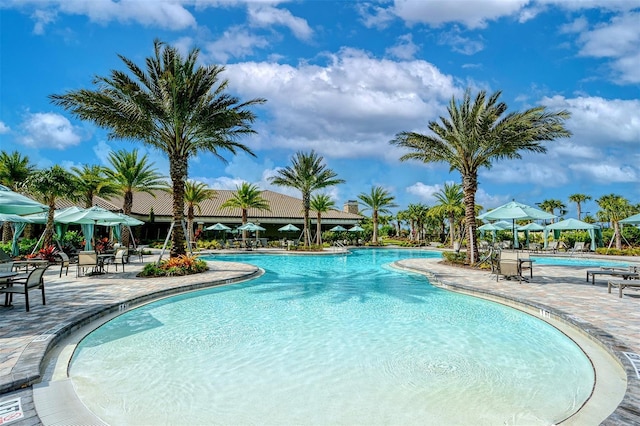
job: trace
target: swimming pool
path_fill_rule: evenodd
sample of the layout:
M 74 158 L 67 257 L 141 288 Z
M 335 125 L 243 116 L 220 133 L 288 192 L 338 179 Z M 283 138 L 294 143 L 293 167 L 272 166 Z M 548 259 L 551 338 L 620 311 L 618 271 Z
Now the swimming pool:
M 315 256 L 270 255 L 216 256 L 216 260 L 232 260 L 255 264 L 265 269 L 265 276 L 248 282 L 209 289 L 161 300 L 125 313 L 91 333 L 78 345 L 68 372 L 79 396 L 94 413 L 111 424 L 425 424 L 551 424 L 570 416 L 589 396 L 595 379 L 592 367 L 584 353 L 558 330 L 537 319 L 501 305 L 435 288 L 421 276 L 398 272 L 387 267 L 389 263 L 405 257 L 434 256 L 432 252 L 401 250 L 358 250 L 349 255 Z
M 568 266 L 583 267 L 621 267 L 625 268 L 629 266 L 629 264 L 624 262 L 604 259 L 594 258 L 571 257 L 549 256 L 531 256 L 531 259 L 535 260 L 536 265 Z

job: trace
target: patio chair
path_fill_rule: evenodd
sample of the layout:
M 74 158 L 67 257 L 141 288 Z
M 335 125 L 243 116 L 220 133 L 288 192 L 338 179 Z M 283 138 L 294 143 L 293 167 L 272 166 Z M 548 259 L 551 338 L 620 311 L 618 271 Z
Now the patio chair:
M 125 265 L 128 253 L 128 249 L 120 248 L 115 253 L 114 257 L 106 264 L 107 268 L 111 264 L 115 265 L 116 271 L 117 273 L 118 269 L 118 265 L 122 265 L 122 270 L 124 273 L 124 265 Z
M 76 265 L 77 266 L 76 273 L 76 277 L 79 277 L 81 268 L 83 272 L 88 268 L 92 268 L 92 271 L 96 271 L 98 266 L 98 254 L 94 251 L 80 251 L 78 254 L 78 261 Z
M 573 248 L 570 249 L 571 255 L 572 256 L 577 253 L 583 253 L 589 251 L 589 249 L 585 242 L 581 242 L 577 241 L 574 244 Z
M 60 270 L 59 277 L 61 277 L 63 269 L 65 269 L 66 267 L 65 275 L 68 275 L 68 271 L 70 263 L 70 259 L 66 253 L 62 251 L 60 251 L 55 254 L 56 260 L 55 264 L 59 264 L 60 266 Z
M 517 260 L 505 259 L 500 259 L 498 271 L 496 281 L 498 281 L 500 275 L 504 276 L 506 279 L 517 278 L 518 282 L 521 283 L 522 277 L 518 262 Z
M 553 242 L 549 242 L 546 248 L 543 248 L 543 251 L 547 252 L 549 251 L 553 253 L 556 253 L 558 249 L 558 241 L 551 241 Z
M 43 275 L 49 265 L 41 266 L 34 269 L 24 278 L 14 278 L 10 281 L 8 286 L 0 289 L 0 293 L 5 293 L 5 306 L 10 306 L 12 302 L 14 294 L 24 294 L 25 300 L 26 312 L 29 312 L 30 308 L 29 303 L 29 291 L 35 289 L 41 289 L 42 297 L 42 304 L 46 306 L 45 293 L 45 289 Z
M 0 250 L 0 262 L 8 262 L 13 260 L 13 258 L 8 254 L 1 249 Z

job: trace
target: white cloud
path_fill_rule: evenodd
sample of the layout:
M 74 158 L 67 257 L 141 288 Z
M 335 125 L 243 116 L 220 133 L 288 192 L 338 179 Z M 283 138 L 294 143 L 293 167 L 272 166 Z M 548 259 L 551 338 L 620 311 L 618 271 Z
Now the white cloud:
M 324 65 L 301 64 L 296 67 L 282 64 L 249 62 L 227 65 L 227 71 L 233 84 L 233 90 L 239 92 L 242 97 L 262 97 L 268 99 L 267 107 L 270 115 L 269 136 L 261 135 L 272 147 L 285 147 L 293 150 L 314 148 L 326 156 L 352 157 L 373 155 L 384 157 L 394 150 L 387 143 L 398 131 L 413 130 L 425 131 L 429 119 L 437 118 L 452 95 L 462 93 L 455 85 L 452 77 L 441 73 L 434 65 L 422 60 L 396 62 L 374 58 L 364 52 L 353 49 L 344 49 L 336 54 L 327 54 L 328 63 Z
M 583 15 L 569 23 L 560 26 L 560 33 L 567 34 L 580 33 L 587 30 L 589 25 L 588 21 Z
M 469 28 L 485 28 L 488 21 L 495 20 L 505 16 L 512 16 L 519 12 L 524 6 L 528 4 L 530 0 L 497 0 L 467 1 L 417 0 L 395 0 L 393 10 L 397 16 L 410 23 L 424 23 L 435 26 L 452 22 L 458 22 Z
M 595 164 L 591 163 L 587 164 L 583 163 L 575 164 L 569 166 L 574 172 L 581 175 L 586 179 L 610 183 L 622 183 L 637 182 L 640 178 L 640 168 L 635 168 L 628 164 L 620 164 L 619 158 L 609 160 L 608 164 L 601 161 Z
M 241 58 L 253 54 L 256 48 L 266 48 L 269 44 L 266 38 L 250 33 L 247 29 L 237 26 L 228 28 L 216 41 L 206 43 L 203 52 L 204 59 L 210 60 L 214 62 L 225 63 L 231 58 Z
M 626 146 L 638 149 L 638 141 L 640 141 L 640 117 L 637 113 L 640 109 L 640 100 L 605 99 L 598 97 L 588 97 L 566 98 L 558 95 L 551 98 L 546 97 L 542 99 L 541 104 L 545 105 L 552 109 L 566 109 L 571 113 L 571 117 L 567 122 L 567 126 L 573 133 L 572 140 L 578 143 L 598 147 L 607 145 L 618 146 L 621 150 Z
M 292 15 L 288 10 L 280 9 L 267 5 L 249 3 L 248 11 L 250 23 L 255 26 L 262 27 L 270 27 L 274 25 L 281 25 L 290 29 L 296 38 L 303 40 L 309 40 L 313 35 L 313 31 L 309 26 L 306 20 Z
M 538 185 L 550 187 L 555 187 L 564 185 L 568 183 L 570 179 L 567 173 L 564 169 L 561 164 L 551 161 L 546 156 L 538 155 L 534 158 L 529 158 L 525 160 L 502 161 L 495 163 L 491 169 L 481 169 L 479 172 L 479 181 L 489 181 L 506 185 L 513 184 L 522 184 L 534 182 Z
M 428 204 L 432 204 L 436 202 L 436 199 L 434 195 L 442 190 L 443 186 L 438 184 L 434 185 L 427 185 L 422 182 L 416 182 L 416 183 L 406 188 L 406 192 L 407 192 L 417 197 L 420 201 Z
M 53 113 L 36 113 L 32 114 L 28 114 L 21 126 L 25 134 L 20 139 L 21 143 L 26 146 L 32 148 L 52 148 L 62 150 L 77 145 L 82 141 L 83 137 L 79 128 L 73 126 L 68 119 L 61 115 Z
M 414 58 L 419 49 L 417 45 L 413 43 L 412 36 L 411 34 L 406 34 L 399 37 L 397 43 L 393 46 L 386 49 L 386 53 L 399 59 L 405 60 L 409 60 Z
M 359 2 L 354 5 L 361 18 L 363 25 L 368 28 L 384 29 L 395 19 L 395 15 L 391 9 L 392 8 L 387 8 L 376 6 L 368 2 Z
M 10 131 L 10 127 L 5 124 L 4 122 L 0 121 L 0 134 L 4 134 L 9 132 Z
M 483 188 L 478 188 L 475 196 L 475 200 L 476 204 L 482 206 L 485 211 L 495 208 L 508 202 L 514 197 L 510 195 L 491 195 L 486 192 Z
M 439 39 L 439 43 L 451 46 L 453 51 L 467 55 L 472 55 L 484 49 L 484 43 L 479 40 L 471 40 L 470 38 L 462 36 L 459 27 L 455 27 L 450 31 L 441 33 Z

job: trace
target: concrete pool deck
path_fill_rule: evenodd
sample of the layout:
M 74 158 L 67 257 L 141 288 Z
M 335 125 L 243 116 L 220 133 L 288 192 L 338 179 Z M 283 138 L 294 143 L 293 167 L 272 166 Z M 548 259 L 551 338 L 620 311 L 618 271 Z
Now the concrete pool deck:
M 134 277 L 144 264 L 135 262 L 126 265 L 126 272 L 113 272 L 113 266 L 108 274 L 75 278 L 75 267 L 70 268 L 68 276 L 58 277 L 59 269 L 53 266 L 45 274 L 47 305 L 43 306 L 38 292 L 32 293 L 30 313 L 24 311 L 24 297 L 15 296 L 13 308 L 0 307 L 0 403 L 20 396 L 25 417 L 10 424 L 17 425 L 37 425 L 49 423 L 37 416 L 33 400 L 33 384 L 41 381 L 46 365 L 46 352 L 62 339 L 94 320 L 160 297 L 200 288 L 247 279 L 259 275 L 257 268 L 243 263 L 211 262 L 212 269 L 208 273 L 176 278 L 143 279 Z M 490 272 L 451 267 L 440 263 L 438 259 L 411 259 L 398 262 L 401 267 L 431 274 L 436 285 L 488 298 L 509 299 L 515 305 L 521 304 L 540 310 L 541 315 L 552 315 L 583 330 L 585 334 L 596 340 L 619 360 L 627 375 L 627 389 L 621 404 L 602 424 L 640 424 L 640 382 L 633 365 L 623 353 L 640 354 L 640 291 L 626 288 L 624 298 L 619 298 L 617 292 L 607 293 L 607 278 L 597 279 L 595 286 L 586 281 L 586 270 L 594 268 L 534 265 L 534 276 L 529 284 L 495 278 Z M 636 258 L 618 258 L 631 263 L 640 263 Z M 154 261 L 154 256 L 145 257 L 145 262 Z

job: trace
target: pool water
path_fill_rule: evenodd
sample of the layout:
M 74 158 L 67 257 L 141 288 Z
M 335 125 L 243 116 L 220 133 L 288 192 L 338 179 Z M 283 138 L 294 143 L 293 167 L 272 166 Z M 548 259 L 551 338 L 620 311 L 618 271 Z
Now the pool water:
M 625 268 L 628 267 L 628 263 L 617 261 L 612 261 L 604 259 L 592 258 L 557 257 L 531 256 L 531 259 L 536 261 L 536 265 L 567 266 L 584 267 L 621 267 Z
M 267 272 L 256 280 L 170 297 L 127 312 L 92 332 L 78 346 L 68 371 L 78 394 L 87 407 L 108 424 L 403 424 L 490 425 L 503 424 L 550 425 L 570 416 L 589 397 L 595 378 L 590 362 L 576 344 L 547 323 L 505 306 L 432 287 L 423 276 L 394 271 L 388 264 L 402 258 L 434 255 L 425 251 L 363 249 L 348 255 L 313 256 L 273 255 L 215 256 L 215 260 L 242 261 L 260 266 Z

